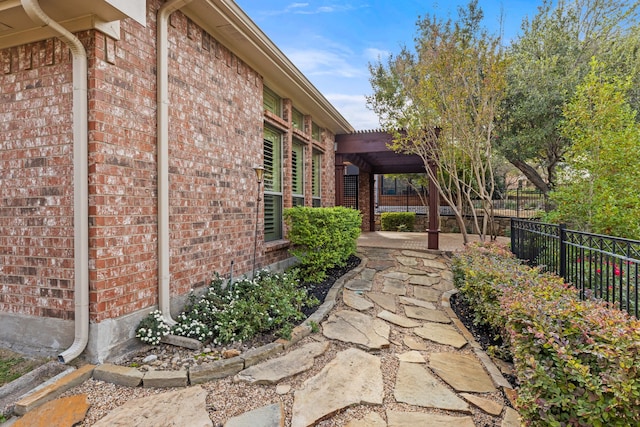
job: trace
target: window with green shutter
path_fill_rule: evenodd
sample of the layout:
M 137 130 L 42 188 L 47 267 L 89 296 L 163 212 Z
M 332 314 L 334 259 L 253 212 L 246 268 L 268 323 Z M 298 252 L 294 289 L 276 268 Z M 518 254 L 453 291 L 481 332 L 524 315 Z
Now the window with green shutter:
M 313 150 L 312 159 L 312 201 L 314 207 L 321 207 L 321 169 L 322 153 L 316 150 Z
M 264 225 L 265 241 L 277 240 L 282 238 L 282 138 L 281 134 L 274 130 L 265 126 L 264 131 Z
M 302 113 L 294 108 L 292 111 L 292 127 L 297 130 L 304 131 L 304 117 Z
M 269 111 L 279 117 L 283 116 L 282 115 L 282 105 L 281 98 L 274 92 L 265 86 L 263 89 L 263 109 Z
M 305 147 L 303 143 L 294 139 L 292 147 L 292 204 L 295 206 L 304 206 L 304 153 Z
M 318 141 L 320 141 L 321 135 L 321 129 L 316 123 L 312 122 L 312 139 Z

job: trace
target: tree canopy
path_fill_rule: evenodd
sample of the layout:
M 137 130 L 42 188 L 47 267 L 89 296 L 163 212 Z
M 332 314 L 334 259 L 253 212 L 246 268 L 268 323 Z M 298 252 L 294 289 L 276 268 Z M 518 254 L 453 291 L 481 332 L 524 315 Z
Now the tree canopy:
M 466 242 L 463 212 L 465 205 L 471 208 L 475 228 L 482 238 L 491 231 L 493 186 L 492 145 L 496 115 L 505 89 L 505 61 L 499 37 L 490 35 L 482 26 L 483 13 L 476 0 L 471 0 L 466 8 L 458 9 L 458 20 L 444 20 L 428 15 L 418 21 L 418 35 L 415 40 L 414 49 L 404 48 L 398 56 L 390 56 L 386 64 L 380 62 L 370 66 L 371 78 L 374 94 L 368 98 L 368 103 L 377 114 L 384 129 L 394 135 L 393 150 L 400 152 L 421 155 L 425 165 L 434 164 L 436 172 L 426 169 L 437 183 L 441 197 L 449 204 L 457 218 Z M 487 215 L 477 216 L 471 200 L 481 200 L 481 210 Z M 483 225 L 479 224 L 479 218 L 483 219 Z
M 631 76 L 636 83 L 640 83 L 639 70 L 640 41 L 637 20 L 639 2 L 622 0 L 594 0 L 556 1 L 544 0 L 536 15 L 531 21 L 525 20 L 522 27 L 523 34 L 509 46 L 507 53 L 510 59 L 507 74 L 507 83 L 502 114 L 500 118 L 497 142 L 500 152 L 538 188 L 546 193 L 556 184 L 558 168 L 573 143 L 561 132 L 560 125 L 564 107 L 571 98 L 589 70 L 589 62 L 593 56 L 599 58 L 607 69 L 614 74 Z M 637 84 L 627 89 L 631 103 L 637 105 L 639 88 Z

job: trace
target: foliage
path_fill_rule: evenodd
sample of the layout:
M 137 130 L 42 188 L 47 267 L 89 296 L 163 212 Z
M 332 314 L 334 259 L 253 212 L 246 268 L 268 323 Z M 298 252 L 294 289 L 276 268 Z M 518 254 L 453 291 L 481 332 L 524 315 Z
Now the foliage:
M 299 268 L 305 281 L 314 282 L 321 282 L 326 275 L 325 271 L 336 266 L 341 267 L 345 265 L 348 258 L 356 252 L 357 239 L 360 233 L 362 219 L 359 211 L 343 207 L 318 208 L 302 207 L 293 207 L 284 210 L 284 219 L 287 226 L 287 238 L 292 244 L 291 254 L 297 257 L 300 263 Z
M 177 323 L 171 329 L 172 334 L 193 338 L 203 342 L 211 341 L 215 345 L 247 340 L 260 333 L 279 330 L 290 331 L 293 322 L 301 320 L 304 316 L 301 311 L 303 307 L 317 305 L 317 299 L 308 296 L 305 289 L 299 288 L 299 282 L 296 271 L 285 273 L 272 273 L 265 270 L 257 271 L 254 279 L 244 278 L 236 282 L 231 286 L 224 286 L 224 282 L 217 274 L 201 298 L 191 293 L 184 311 L 176 319 Z M 159 311 L 154 311 L 140 323 L 136 336 L 147 343 L 156 344 L 160 341 L 160 336 L 152 333 L 151 336 L 158 336 L 157 341 L 145 340 L 149 330 L 156 330 L 168 333 L 169 327 L 165 324 Z M 139 332 L 144 327 L 144 333 Z
M 415 212 L 383 212 L 381 215 L 381 229 L 384 231 L 413 231 L 415 222 L 416 215 Z
M 580 301 L 574 288 L 565 284 L 558 277 L 540 274 L 535 270 L 516 263 L 503 249 L 484 246 L 469 246 L 468 250 L 454 260 L 455 280 L 463 293 L 472 295 L 488 316 L 488 321 L 504 330 L 509 340 L 520 387 L 518 393 L 517 408 L 526 426 L 620 426 L 635 425 L 640 399 L 640 321 L 599 301 Z
M 556 207 L 547 217 L 549 221 L 566 223 L 578 230 L 633 239 L 640 239 L 640 143 L 640 126 L 636 121 L 636 113 L 625 100 L 625 94 L 632 81 L 624 80 L 608 74 L 600 62 L 593 59 L 590 72 L 579 86 L 573 99 L 564 109 L 565 119 L 562 123 L 563 134 L 572 141 L 572 147 L 565 157 L 572 173 L 570 182 L 554 191 L 550 196 Z
M 142 342 L 153 345 L 159 344 L 162 338 L 171 332 L 170 326 L 165 323 L 162 314 L 159 310 L 154 310 L 147 315 L 139 324 L 136 330 L 136 338 L 140 339 Z
M 374 94 L 367 99 L 369 105 L 379 116 L 383 128 L 394 136 L 391 148 L 396 152 L 419 155 L 423 161 L 427 172 L 437 184 L 440 195 L 453 210 L 466 243 L 468 238 L 464 224 L 463 207 L 475 199 L 482 200 L 483 225 L 473 209 L 473 219 L 482 239 L 492 231 L 492 201 L 495 184 L 492 166 L 492 141 L 494 122 L 503 92 L 505 64 L 499 38 L 490 35 L 480 26 L 484 15 L 476 0 L 472 0 L 466 8 L 460 8 L 457 22 L 443 21 L 428 15 L 418 22 L 419 33 L 416 38 L 415 53 L 404 47 L 398 56 L 390 56 L 386 64 L 380 63 L 370 66 L 371 78 Z
M 595 55 L 620 76 L 626 75 L 633 76 L 636 88 L 629 88 L 634 98 L 638 99 L 640 41 L 637 20 L 638 3 L 634 1 L 618 0 L 593 0 L 561 1 L 544 0 L 533 20 L 525 20 L 522 25 L 523 35 L 513 42 L 508 49 L 509 63 L 503 113 L 499 121 L 499 136 L 496 140 L 499 151 L 539 189 L 546 193 L 557 184 L 557 171 L 572 141 L 562 134 L 559 125 L 562 118 L 562 109 L 574 94 L 575 89 L 589 71 L 589 61 Z

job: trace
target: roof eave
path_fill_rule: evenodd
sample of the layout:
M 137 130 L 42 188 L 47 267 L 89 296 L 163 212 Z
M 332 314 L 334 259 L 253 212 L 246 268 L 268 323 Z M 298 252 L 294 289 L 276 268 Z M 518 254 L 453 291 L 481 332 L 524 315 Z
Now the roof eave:
M 181 11 L 217 39 L 262 76 L 266 85 L 283 97 L 292 99 L 297 108 L 305 114 L 310 114 L 319 125 L 330 130 L 335 134 L 351 133 L 355 130 L 351 125 L 320 92 L 246 14 L 236 3 L 230 0 L 197 0 L 184 7 Z

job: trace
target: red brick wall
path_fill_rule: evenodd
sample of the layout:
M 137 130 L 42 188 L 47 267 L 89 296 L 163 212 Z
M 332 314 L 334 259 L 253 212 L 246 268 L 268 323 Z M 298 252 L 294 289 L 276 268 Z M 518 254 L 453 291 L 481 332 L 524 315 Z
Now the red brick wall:
M 171 93 L 170 124 L 171 252 L 172 291 L 184 294 L 190 287 L 208 284 L 214 272 L 228 275 L 231 262 L 234 262 L 234 275 L 248 272 L 252 266 L 255 226 L 255 205 L 258 193 L 258 188 L 253 167 L 262 164 L 263 148 L 263 114 L 262 99 L 263 87 L 261 77 L 231 52 L 181 14 L 172 14 L 170 32 L 170 89 Z M 259 229 L 258 243 L 262 242 L 262 230 Z
M 234 276 L 250 272 L 253 260 L 257 187 L 253 166 L 263 164 L 263 85 L 261 76 L 178 11 L 171 16 L 169 32 L 170 237 L 171 295 L 185 294 L 190 288 L 208 284 L 215 271 L 228 276 L 232 260 Z M 68 49 L 57 39 L 49 40 L 0 51 L 0 301 L 0 312 L 66 319 L 74 317 L 72 110 L 71 58 Z M 89 57 L 89 206 L 90 310 L 92 322 L 115 318 L 157 304 L 157 252 L 156 41 L 156 14 L 160 1 L 148 0 L 147 27 L 130 20 L 121 21 L 121 38 L 117 41 L 95 30 L 79 34 Z M 324 207 L 334 203 L 333 135 L 325 131 L 319 147 L 324 150 L 322 184 Z M 288 258 L 286 244 L 264 249 L 261 211 L 258 230 L 258 266 L 264 266 Z M 311 149 L 307 152 L 308 200 L 311 204 Z
M 73 319 L 73 233 L 71 228 L 73 221 L 73 182 L 71 109 L 72 103 L 71 67 L 69 50 L 60 42 L 53 39 L 0 51 L 0 284 L 0 312 Z
M 115 40 L 95 31 L 88 50 L 89 60 L 89 142 L 90 288 L 90 311 L 93 322 L 117 317 L 157 303 L 157 247 L 156 134 L 155 11 L 149 10 L 147 14 L 147 28 L 131 20 L 121 21 L 121 39 Z

